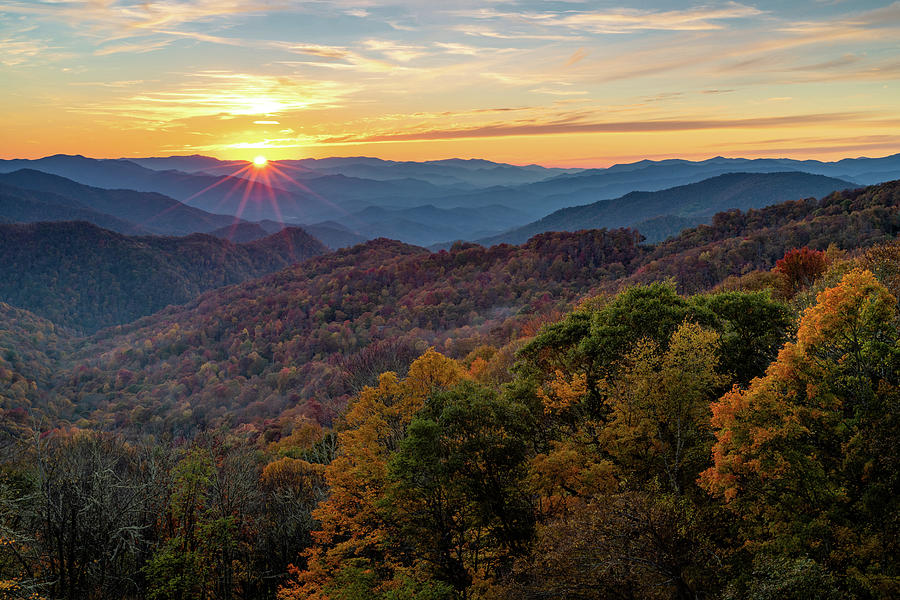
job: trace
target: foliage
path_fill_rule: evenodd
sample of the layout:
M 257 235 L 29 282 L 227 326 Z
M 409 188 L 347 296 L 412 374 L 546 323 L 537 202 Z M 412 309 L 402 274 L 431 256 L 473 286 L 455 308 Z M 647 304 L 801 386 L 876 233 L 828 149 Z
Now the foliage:
M 777 557 L 804 555 L 819 564 L 829 576 L 840 575 L 842 592 L 870 598 L 898 589 L 897 532 L 896 460 L 897 418 L 900 371 L 896 301 L 869 271 L 855 270 L 846 274 L 838 285 L 819 294 L 817 304 L 804 312 L 795 343 L 786 344 L 763 378 L 754 381 L 747 390 L 734 389 L 713 406 L 717 440 L 714 450 L 714 465 L 702 474 L 703 486 L 722 497 L 747 523 L 746 537 L 762 550 Z
M 5 257 L 0 266 L 0 300 L 31 311 L 58 324 L 91 333 L 105 327 L 127 323 L 172 305 L 187 302 L 206 290 L 243 282 L 328 251 L 326 247 L 300 229 L 290 228 L 266 238 L 245 244 L 235 244 L 209 235 L 195 234 L 184 237 L 129 237 L 83 222 L 0 225 L 0 252 Z
M 806 247 L 792 250 L 776 262 L 774 270 L 782 276 L 783 284 L 783 292 L 785 296 L 792 297 L 798 291 L 808 286 L 826 271 L 826 252 L 811 250 Z
M 319 257 L 253 282 L 227 288 L 131 324 L 81 339 L 25 311 L 0 304 L 0 374 L 4 422 L 0 479 L 0 593 L 13 597 L 82 598 L 481 600 L 504 598 L 885 598 L 898 596 L 900 356 L 896 244 L 865 248 L 896 228 L 896 184 L 737 215 L 729 214 L 654 248 L 641 247 L 629 231 L 543 235 L 520 247 L 464 245 L 436 254 L 385 240 Z M 774 289 L 783 274 L 767 270 L 792 247 L 818 247 L 855 218 L 858 254 L 829 247 L 826 269 L 785 304 Z M 714 268 L 695 281 L 644 268 L 655 262 L 690 267 L 700 246 Z M 728 251 L 749 238 L 751 257 Z M 646 278 L 651 282 L 614 291 L 613 286 Z M 714 292 L 705 288 L 734 274 Z

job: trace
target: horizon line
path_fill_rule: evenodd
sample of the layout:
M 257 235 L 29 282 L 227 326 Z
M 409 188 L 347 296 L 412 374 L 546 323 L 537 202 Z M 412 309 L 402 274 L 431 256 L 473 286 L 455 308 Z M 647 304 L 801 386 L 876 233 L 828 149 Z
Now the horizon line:
M 372 155 L 353 154 L 347 155 L 333 155 L 322 157 L 306 157 L 269 159 L 269 162 L 301 161 L 306 160 L 318 161 L 333 159 L 370 159 L 393 163 L 412 163 L 419 164 L 457 160 L 462 161 L 483 161 L 495 164 L 519 167 L 531 167 L 535 166 L 548 169 L 584 170 L 605 169 L 615 166 L 636 164 L 642 162 L 652 162 L 657 163 L 675 160 L 694 163 L 699 163 L 716 159 L 753 161 L 760 160 L 783 160 L 799 162 L 811 161 L 826 164 L 832 164 L 847 160 L 875 160 L 900 156 L 900 149 L 884 155 L 874 156 L 861 155 L 844 157 L 834 160 L 823 160 L 812 158 L 791 158 L 787 156 L 759 156 L 752 158 L 741 155 L 718 154 L 702 158 L 684 158 L 684 155 L 666 155 L 662 158 L 642 158 L 628 162 L 612 162 L 605 166 L 575 167 L 536 162 L 518 163 L 500 161 L 476 156 L 463 157 L 457 156 L 416 160 L 404 160 L 388 159 Z M 128 156 L 90 156 L 60 152 L 32 158 L 12 157 L 1 157 L 1 161 L 34 161 L 57 157 L 82 158 L 93 160 L 127 160 L 186 158 L 196 157 L 213 159 L 225 163 L 251 163 L 254 159 L 233 159 L 221 158 L 213 154 L 202 154 L 195 152 L 184 154 Z M 578 161 L 592 160 L 589 158 L 571 159 Z

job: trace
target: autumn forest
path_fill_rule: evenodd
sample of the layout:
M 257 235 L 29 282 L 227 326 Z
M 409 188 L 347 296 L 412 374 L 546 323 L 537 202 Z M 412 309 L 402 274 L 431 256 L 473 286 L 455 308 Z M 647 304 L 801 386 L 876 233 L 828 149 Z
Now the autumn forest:
M 200 234 L 183 238 L 130 237 L 85 223 L 4 225 L 5 263 L 0 328 L 0 598 L 201 600 L 256 599 L 286 600 L 695 599 L 890 598 L 900 593 L 900 509 L 898 497 L 900 430 L 900 184 L 893 182 L 740 211 L 729 210 L 653 245 L 629 228 L 544 232 L 519 245 L 459 243 L 434 251 L 383 238 L 333 251 L 299 229 L 247 245 Z

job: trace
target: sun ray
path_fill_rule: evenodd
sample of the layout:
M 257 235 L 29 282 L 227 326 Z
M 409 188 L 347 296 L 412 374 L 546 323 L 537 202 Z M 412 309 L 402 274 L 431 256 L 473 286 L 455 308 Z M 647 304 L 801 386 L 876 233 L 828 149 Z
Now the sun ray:
M 289 234 L 285 232 L 287 226 L 281 212 L 269 179 L 269 172 L 267 171 L 262 171 L 261 176 L 265 182 L 272 206 L 278 219 L 278 221 L 282 226 L 281 232 L 275 232 L 280 234 L 285 238 L 291 258 L 295 256 L 295 252 L 291 238 Z
M 230 178 L 236 177 L 234 178 L 243 179 L 237 176 L 243 171 L 249 169 L 249 166 L 246 166 L 234 173 L 224 176 L 219 180 L 176 204 L 172 204 L 170 207 L 165 209 L 154 215 L 136 222 L 139 225 L 146 225 L 161 218 L 168 213 L 179 208 L 181 206 L 197 196 L 206 192 L 224 183 Z
M 226 182 L 232 178 L 241 178 L 240 175 L 245 171 L 250 171 L 251 167 L 249 164 L 235 172 L 224 176 L 216 182 L 202 189 L 183 200 L 183 202 L 187 202 L 200 195 Z

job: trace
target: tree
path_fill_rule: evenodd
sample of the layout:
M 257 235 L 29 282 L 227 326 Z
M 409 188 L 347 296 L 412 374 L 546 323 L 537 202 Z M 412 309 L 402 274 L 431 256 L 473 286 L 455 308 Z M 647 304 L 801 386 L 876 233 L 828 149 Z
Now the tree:
M 145 535 L 150 524 L 146 519 L 151 502 L 148 483 L 140 477 L 146 456 L 113 435 L 75 431 L 51 433 L 22 449 L 15 470 L 7 464 L 0 479 L 0 534 L 5 540 L 0 552 L 1 578 L 6 578 L 7 569 L 14 568 L 15 590 L 23 596 L 40 593 L 56 599 L 105 599 L 122 598 L 139 591 L 140 582 L 136 574 L 140 569 Z
M 407 435 L 389 464 L 390 485 L 382 503 L 397 527 L 397 543 L 404 545 L 414 564 L 434 578 L 450 585 L 461 595 L 479 578 L 492 578 L 507 571 L 513 557 L 524 553 L 533 529 L 533 508 L 523 484 L 531 421 L 526 408 L 499 397 L 494 391 L 464 381 L 448 391 L 433 393 L 408 428 Z
M 775 271 L 782 276 L 783 294 L 788 298 L 792 297 L 799 291 L 807 287 L 826 271 L 826 252 L 813 250 L 806 247 L 791 250 L 775 263 Z
M 209 489 L 212 483 L 214 466 L 209 452 L 201 448 L 195 448 L 188 451 L 175 466 L 172 473 L 172 489 L 164 527 L 166 537 L 157 549 L 145 568 L 148 584 L 148 597 L 152 600 L 187 600 L 191 598 L 202 600 L 210 597 L 212 590 L 209 582 L 212 566 L 205 553 L 204 540 L 208 531 L 204 518 L 209 502 Z
M 612 458 L 622 475 L 649 483 L 653 482 L 674 494 L 681 495 L 687 486 L 692 486 L 708 456 L 710 402 L 725 379 L 715 371 L 718 363 L 718 335 L 695 324 L 685 322 L 673 333 L 666 350 L 662 352 L 657 343 L 647 339 L 642 341 L 624 358 L 621 373 L 606 380 L 604 387 L 609 395 L 612 412 L 608 425 L 601 434 L 600 444 Z
M 330 492 L 329 497 L 312 513 L 320 528 L 312 534 L 315 546 L 305 554 L 306 569 L 291 569 L 292 578 L 278 593 L 282 600 L 305 598 L 316 599 L 343 594 L 334 586 L 340 586 L 345 568 L 353 568 L 357 574 L 372 571 L 376 588 L 394 580 L 395 570 L 402 573 L 403 566 L 389 545 L 389 525 L 380 502 L 388 486 L 388 465 L 391 454 L 399 448 L 409 426 L 429 395 L 438 390 L 450 388 L 461 380 L 464 374 L 461 365 L 430 349 L 410 365 L 407 377 L 401 380 L 392 372 L 382 374 L 377 387 L 365 387 L 348 409 L 338 436 L 340 450 L 338 456 L 325 468 L 325 476 Z M 358 578 L 352 578 L 352 586 L 359 585 Z
M 692 598 L 717 591 L 721 585 L 721 512 L 694 482 L 707 463 L 710 449 L 710 403 L 726 380 L 719 372 L 719 334 L 685 320 L 662 345 L 650 337 L 643 338 L 624 354 L 597 387 L 609 410 L 606 420 L 583 418 L 531 459 L 529 483 L 539 495 L 545 510 L 531 557 L 519 561 L 507 595 L 521 595 L 527 598 L 559 597 L 578 598 Z M 543 408 L 551 416 L 584 398 L 584 388 L 557 375 Z
M 712 493 L 723 497 L 748 525 L 742 535 L 760 552 L 776 556 L 804 556 L 826 568 L 846 595 L 854 597 L 876 597 L 900 591 L 898 551 L 898 516 L 896 457 L 900 375 L 900 346 L 898 340 L 897 302 L 870 272 L 856 269 L 846 274 L 838 285 L 819 294 L 816 304 L 803 314 L 795 343 L 786 344 L 764 378 L 755 380 L 747 390 L 733 389 L 712 406 L 717 441 L 713 449 L 714 466 L 702 473 L 702 484 Z

